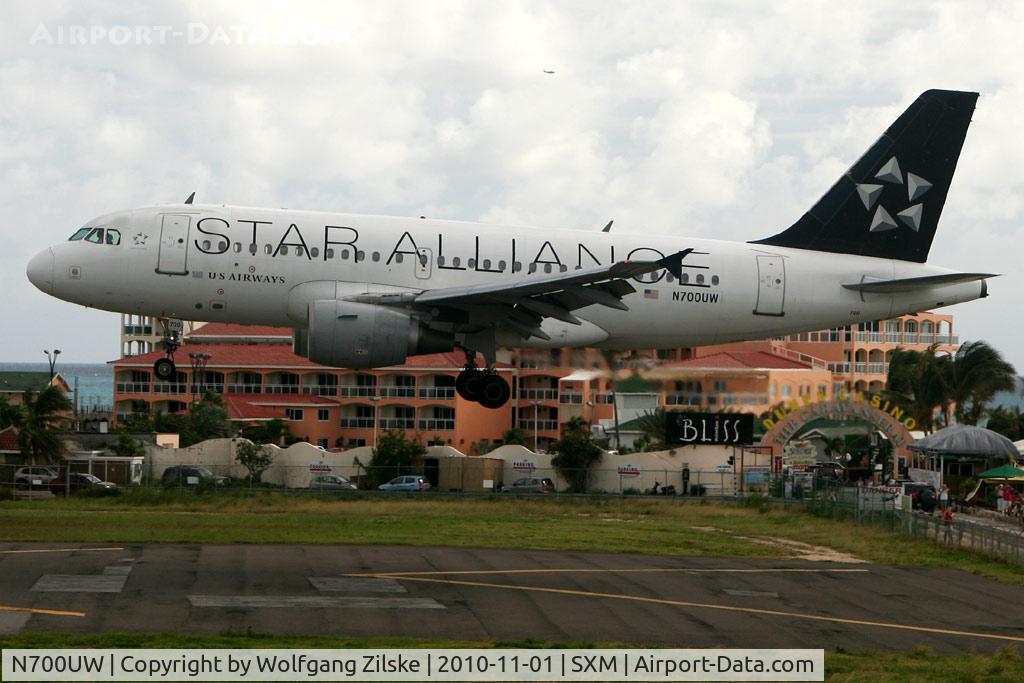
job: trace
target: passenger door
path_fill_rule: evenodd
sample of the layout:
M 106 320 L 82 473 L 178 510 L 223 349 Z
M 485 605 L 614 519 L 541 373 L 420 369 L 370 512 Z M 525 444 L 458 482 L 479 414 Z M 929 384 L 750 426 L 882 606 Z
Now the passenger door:
M 164 274 L 179 275 L 184 275 L 188 273 L 187 266 L 188 238 L 190 223 L 190 215 L 162 215 L 160 244 L 156 272 Z
M 763 255 L 757 255 L 758 281 L 758 290 L 757 299 L 753 313 L 757 315 L 784 316 L 785 282 L 785 269 L 784 260 L 781 256 Z

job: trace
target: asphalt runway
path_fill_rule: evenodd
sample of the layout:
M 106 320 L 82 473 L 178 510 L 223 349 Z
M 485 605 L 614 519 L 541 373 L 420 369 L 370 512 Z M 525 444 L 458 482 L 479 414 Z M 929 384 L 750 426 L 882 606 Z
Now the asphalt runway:
M 557 642 L 607 642 L 692 647 L 795 647 L 860 650 L 906 650 L 925 644 L 937 652 L 992 651 L 1010 645 L 1024 646 L 1024 590 L 952 569 L 795 561 L 651 556 L 571 552 L 389 546 L 341 546 L 0 544 L 0 633 L 40 631 L 74 633 L 133 632 L 197 634 L 252 633 L 355 636 L 397 636 L 469 640 L 539 640 Z

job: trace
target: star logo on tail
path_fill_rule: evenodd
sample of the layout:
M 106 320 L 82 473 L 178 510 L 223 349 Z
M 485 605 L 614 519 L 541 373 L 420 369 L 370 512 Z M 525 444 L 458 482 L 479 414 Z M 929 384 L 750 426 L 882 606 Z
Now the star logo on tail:
M 897 157 L 893 156 L 875 173 L 874 178 L 880 183 L 861 183 L 856 186 L 859 197 L 868 211 L 874 211 L 869 228 L 869 232 L 883 232 L 897 229 L 900 223 L 917 233 L 920 229 L 923 212 L 923 204 L 917 201 L 932 188 L 933 184 L 925 179 L 913 173 L 902 173 Z M 906 187 L 909 206 L 898 212 L 895 217 L 879 203 L 885 185 L 881 184 L 902 185 Z

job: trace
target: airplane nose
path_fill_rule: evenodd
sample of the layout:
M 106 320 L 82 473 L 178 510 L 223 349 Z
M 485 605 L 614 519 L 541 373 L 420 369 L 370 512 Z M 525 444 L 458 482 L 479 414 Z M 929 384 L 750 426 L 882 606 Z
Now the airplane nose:
M 48 248 L 34 256 L 27 265 L 27 276 L 31 283 L 45 293 L 52 294 L 54 289 L 54 255 L 52 249 Z

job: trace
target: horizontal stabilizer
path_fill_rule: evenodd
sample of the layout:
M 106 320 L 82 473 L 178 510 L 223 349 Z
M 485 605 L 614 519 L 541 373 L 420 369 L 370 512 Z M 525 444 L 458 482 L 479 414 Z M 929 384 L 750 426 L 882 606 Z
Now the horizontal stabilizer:
M 887 280 L 880 280 L 841 285 L 847 289 L 867 293 L 877 293 L 882 294 L 906 292 L 952 284 L 982 280 L 997 276 L 996 274 L 978 273 L 952 273 L 939 275 Z

